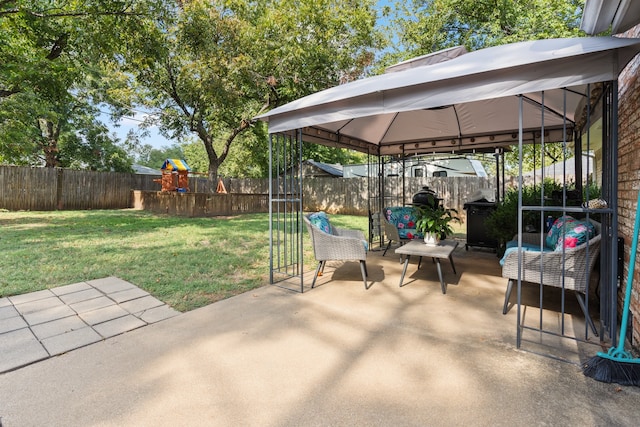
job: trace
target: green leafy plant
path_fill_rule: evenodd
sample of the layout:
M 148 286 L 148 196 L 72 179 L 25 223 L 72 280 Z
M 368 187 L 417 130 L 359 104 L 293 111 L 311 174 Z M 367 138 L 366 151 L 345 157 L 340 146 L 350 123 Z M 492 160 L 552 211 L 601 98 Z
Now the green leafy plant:
M 511 188 L 506 193 L 503 200 L 497 205 L 496 210 L 486 218 L 485 223 L 489 235 L 493 237 L 498 241 L 499 246 L 498 253 L 502 252 L 507 242 L 511 240 L 518 232 L 518 188 Z M 544 184 L 544 206 L 561 206 L 563 202 L 562 198 L 563 190 L 562 185 L 550 179 L 546 179 L 543 184 L 529 185 L 523 186 L 522 191 L 523 206 L 541 206 L 542 190 Z M 566 188 L 567 200 L 566 204 L 579 206 L 588 193 L 590 200 L 599 197 L 600 189 L 592 183 L 584 187 L 581 196 L 577 194 L 577 199 L 569 199 L 571 193 L 575 197 L 575 183 L 569 183 Z M 552 214 L 539 211 L 523 210 L 523 229 L 531 228 L 540 231 L 546 216 L 550 215 L 555 218 L 559 216 L 557 212 Z
M 441 240 L 454 233 L 451 225 L 456 222 L 459 223 L 461 222 L 456 209 L 446 208 L 439 206 L 435 208 L 428 206 L 418 206 L 415 211 L 416 219 L 416 230 L 424 234 L 431 233 L 438 235 Z

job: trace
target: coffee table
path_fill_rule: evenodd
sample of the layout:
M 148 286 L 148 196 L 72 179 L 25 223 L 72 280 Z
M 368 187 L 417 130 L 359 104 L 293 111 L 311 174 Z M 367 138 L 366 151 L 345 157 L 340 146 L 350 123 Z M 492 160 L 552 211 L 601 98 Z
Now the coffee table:
M 455 268 L 452 257 L 452 253 L 458 245 L 458 241 L 448 240 L 441 241 L 437 246 L 430 246 L 425 244 L 423 240 L 413 240 L 395 250 L 395 254 L 405 255 L 404 264 L 399 286 L 402 287 L 410 256 L 420 256 L 418 267 L 419 269 L 423 256 L 430 257 L 435 261 L 443 295 L 446 294 L 446 285 L 443 279 L 440 260 L 449 258 L 454 274 L 457 274 Z

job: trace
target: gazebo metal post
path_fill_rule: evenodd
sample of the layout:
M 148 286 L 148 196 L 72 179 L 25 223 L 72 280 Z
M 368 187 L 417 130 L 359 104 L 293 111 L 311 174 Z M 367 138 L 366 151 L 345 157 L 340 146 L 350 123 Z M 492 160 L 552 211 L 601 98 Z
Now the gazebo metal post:
M 523 215 L 522 206 L 523 208 L 523 169 L 522 165 L 523 149 L 523 99 L 522 95 L 519 95 L 518 112 L 519 117 L 518 122 L 519 127 L 518 132 L 518 148 L 519 157 L 518 191 L 518 213 L 517 217 L 518 237 L 518 248 L 522 248 L 522 237 Z M 517 348 L 520 348 L 522 339 L 521 314 L 522 290 L 522 251 L 518 249 L 518 268 L 517 291 L 517 321 L 516 344 Z
M 303 210 L 302 147 L 302 132 L 298 130 L 288 134 L 270 134 L 269 139 L 269 242 L 270 264 L 270 283 L 275 284 L 289 278 L 300 277 L 300 292 L 304 292 L 303 233 L 303 223 L 302 218 Z
M 617 81 L 613 80 L 605 84 L 603 102 L 603 116 L 602 120 L 603 126 L 603 162 L 608 168 L 608 173 L 603 174 L 602 194 L 609 204 L 608 209 L 612 214 L 604 215 L 607 219 L 606 224 L 607 237 L 603 242 L 605 249 L 601 259 L 601 276 L 604 280 L 602 288 L 606 293 L 605 304 L 601 304 L 601 318 L 608 324 L 604 325 L 608 332 L 613 346 L 617 345 L 617 250 L 618 222 L 617 215 L 618 207 L 617 203 L 618 191 L 618 166 L 617 162 L 618 156 L 618 114 L 618 88 Z M 608 182 L 603 181 L 605 176 Z

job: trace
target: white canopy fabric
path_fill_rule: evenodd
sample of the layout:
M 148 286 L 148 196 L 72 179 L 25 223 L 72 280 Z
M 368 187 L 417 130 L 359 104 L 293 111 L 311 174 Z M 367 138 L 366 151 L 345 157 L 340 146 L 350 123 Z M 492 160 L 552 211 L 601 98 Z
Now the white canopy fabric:
M 518 141 L 519 123 L 519 94 L 525 98 L 522 127 L 525 142 L 539 141 L 542 123 L 546 142 L 572 139 L 571 131 L 588 97 L 588 84 L 615 80 L 623 68 L 640 50 L 640 39 L 608 37 L 590 37 L 531 41 L 493 47 L 471 52 L 437 64 L 421 66 L 355 81 L 319 92 L 279 107 L 256 118 L 269 122 L 269 133 L 281 133 L 301 129 L 305 140 L 333 146 L 346 147 L 369 153 L 383 155 L 482 150 L 513 144 Z

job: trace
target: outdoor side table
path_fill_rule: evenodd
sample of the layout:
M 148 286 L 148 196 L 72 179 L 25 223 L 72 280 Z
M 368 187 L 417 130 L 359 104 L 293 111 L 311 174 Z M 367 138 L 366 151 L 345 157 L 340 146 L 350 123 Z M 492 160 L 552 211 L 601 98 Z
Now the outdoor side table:
M 412 255 L 421 257 L 418 266 L 419 269 L 423 256 L 430 257 L 435 261 L 443 295 L 446 294 L 446 284 L 444 281 L 441 266 L 440 259 L 449 259 L 454 273 L 457 274 L 455 268 L 452 257 L 452 253 L 458 245 L 458 241 L 448 240 L 441 241 L 437 246 L 431 246 L 427 245 L 421 240 L 412 240 L 412 241 L 400 247 L 395 250 L 396 254 L 405 255 L 404 264 L 399 286 L 402 287 L 410 257 Z

